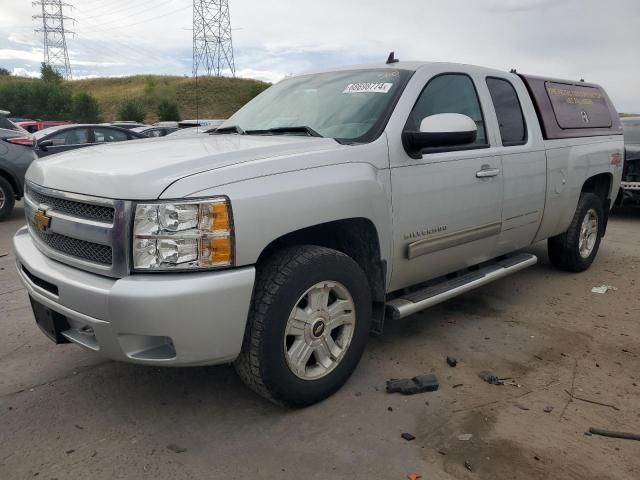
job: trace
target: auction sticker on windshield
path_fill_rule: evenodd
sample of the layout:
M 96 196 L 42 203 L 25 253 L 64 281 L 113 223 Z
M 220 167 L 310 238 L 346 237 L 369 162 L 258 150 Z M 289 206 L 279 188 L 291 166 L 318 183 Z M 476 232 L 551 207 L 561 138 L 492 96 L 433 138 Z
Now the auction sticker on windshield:
M 388 93 L 394 84 L 391 83 L 354 83 L 347 85 L 343 92 L 344 93 Z

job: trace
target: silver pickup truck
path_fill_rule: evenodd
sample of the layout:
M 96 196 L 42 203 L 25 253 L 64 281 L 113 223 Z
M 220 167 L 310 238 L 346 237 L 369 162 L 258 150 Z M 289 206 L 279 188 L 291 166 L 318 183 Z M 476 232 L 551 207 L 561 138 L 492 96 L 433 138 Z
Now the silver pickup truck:
M 233 363 L 246 384 L 275 403 L 296 406 L 312 404 L 336 392 L 356 368 L 370 332 L 381 333 L 385 321 L 393 321 L 534 264 L 537 258 L 520 250 L 546 238 L 552 264 L 575 273 L 590 267 L 605 231 L 612 198 L 618 192 L 622 170 L 623 134 L 616 110 L 598 85 L 536 77 L 459 64 L 393 62 L 387 63 L 322 72 L 286 79 L 256 97 L 211 134 L 181 139 L 153 139 L 78 150 L 34 162 L 27 173 L 25 200 L 27 225 L 14 235 L 17 269 L 29 295 L 37 324 L 56 343 L 72 342 L 112 359 L 157 366 L 182 366 Z

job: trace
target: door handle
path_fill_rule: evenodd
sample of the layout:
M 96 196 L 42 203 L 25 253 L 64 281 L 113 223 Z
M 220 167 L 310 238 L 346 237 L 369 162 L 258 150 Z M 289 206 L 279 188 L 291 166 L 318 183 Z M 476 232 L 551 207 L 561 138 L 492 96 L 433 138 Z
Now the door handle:
M 484 169 L 484 168 L 476 172 L 476 177 L 479 178 L 485 178 L 494 177 L 500 174 L 500 169 Z

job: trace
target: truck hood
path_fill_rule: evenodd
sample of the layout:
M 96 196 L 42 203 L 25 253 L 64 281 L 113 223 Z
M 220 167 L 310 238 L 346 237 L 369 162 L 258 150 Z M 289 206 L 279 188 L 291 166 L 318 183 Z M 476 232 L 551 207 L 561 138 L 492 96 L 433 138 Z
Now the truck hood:
M 45 187 L 74 193 L 119 199 L 142 200 L 157 199 L 168 186 L 184 177 L 243 163 L 274 158 L 342 148 L 334 139 L 296 136 L 203 135 L 193 138 L 136 140 L 114 144 L 83 148 L 40 159 L 32 163 L 27 173 L 26 180 Z

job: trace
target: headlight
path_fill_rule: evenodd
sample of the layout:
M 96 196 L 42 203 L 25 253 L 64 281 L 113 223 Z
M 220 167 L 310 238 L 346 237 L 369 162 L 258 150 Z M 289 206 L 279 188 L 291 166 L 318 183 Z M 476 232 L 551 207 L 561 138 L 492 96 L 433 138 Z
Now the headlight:
M 179 270 L 206 269 L 233 265 L 233 236 L 230 206 L 226 198 L 215 198 L 205 201 L 137 204 L 135 213 L 133 233 L 133 262 L 135 270 Z

